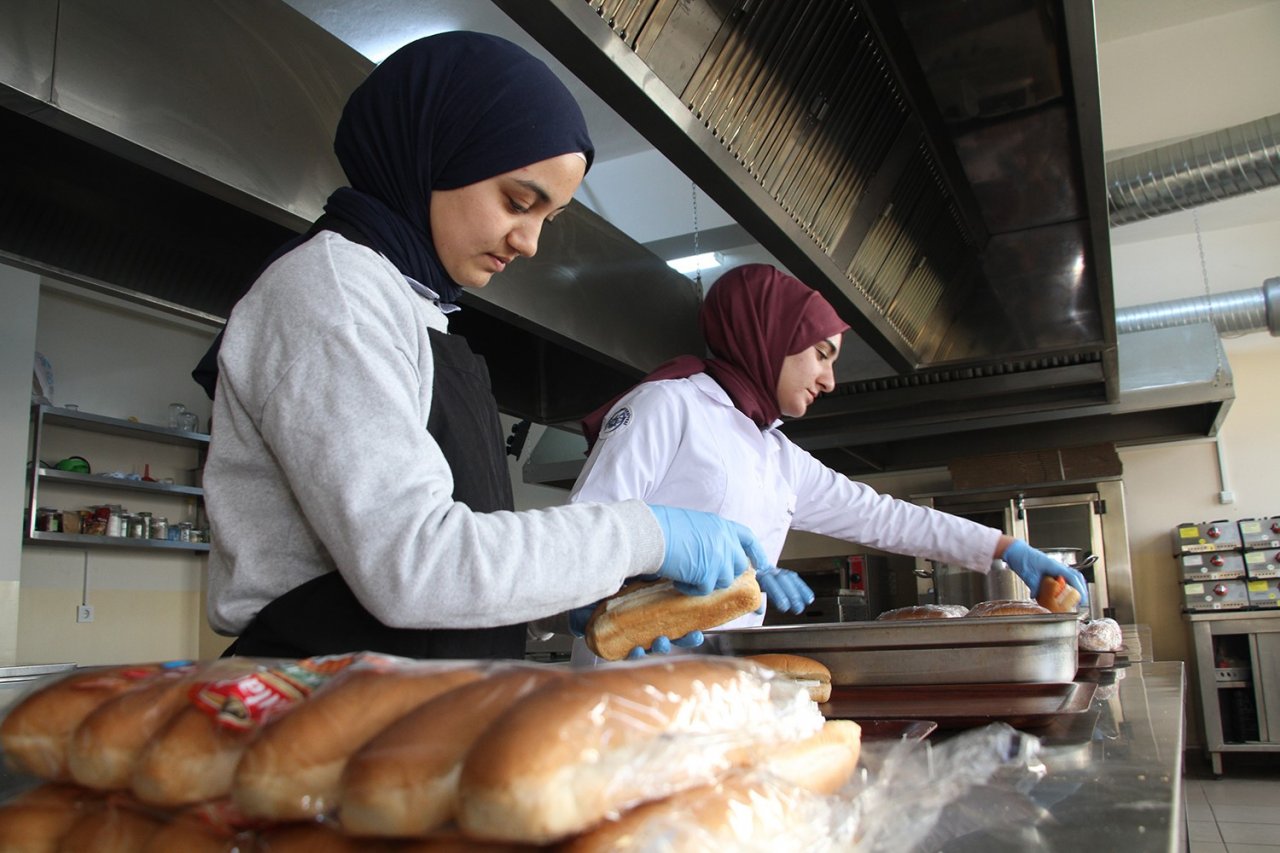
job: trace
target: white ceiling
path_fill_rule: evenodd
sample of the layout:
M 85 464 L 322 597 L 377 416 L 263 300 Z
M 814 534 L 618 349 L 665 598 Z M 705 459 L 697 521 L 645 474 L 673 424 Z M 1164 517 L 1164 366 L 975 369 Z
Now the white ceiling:
M 1095 0 L 1104 134 L 1107 160 L 1280 112 L 1280 50 L 1280 0 Z M 524 45 L 559 72 L 583 106 L 597 150 L 597 161 L 578 198 L 634 239 L 646 243 L 691 232 L 694 194 L 689 180 L 675 170 L 605 104 L 487 0 L 285 0 L 375 62 L 408 40 L 444 30 L 471 29 L 502 35 Z M 1224 229 L 1239 229 L 1280 221 L 1280 188 L 1111 230 L 1114 248 Z M 1128 278 L 1117 275 L 1114 301 L 1121 306 L 1155 300 L 1138 280 L 1131 292 Z M 731 223 L 727 215 L 698 193 L 698 226 L 701 231 Z M 730 251 L 729 264 L 771 259 L 757 246 Z

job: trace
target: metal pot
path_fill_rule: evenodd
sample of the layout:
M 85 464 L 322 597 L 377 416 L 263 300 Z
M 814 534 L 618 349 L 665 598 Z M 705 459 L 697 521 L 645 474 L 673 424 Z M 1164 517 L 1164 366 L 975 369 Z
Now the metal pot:
M 1080 561 L 1080 555 L 1083 549 L 1071 547 L 1058 547 L 1054 548 L 1041 548 L 1040 550 L 1048 556 L 1068 566 L 1075 567 Z

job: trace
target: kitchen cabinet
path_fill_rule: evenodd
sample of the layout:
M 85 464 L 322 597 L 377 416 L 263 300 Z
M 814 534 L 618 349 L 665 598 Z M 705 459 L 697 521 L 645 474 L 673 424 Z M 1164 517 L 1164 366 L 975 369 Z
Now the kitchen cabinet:
M 83 548 L 88 547 L 176 550 L 197 552 L 209 550 L 209 543 L 63 532 L 60 523 L 56 531 L 38 529 L 39 510 L 46 505 L 63 510 L 80 509 L 85 503 L 72 497 L 79 491 L 88 490 L 102 495 L 102 503 L 107 504 L 130 500 L 172 509 L 174 526 L 182 520 L 195 520 L 196 529 L 203 509 L 203 489 L 197 485 L 107 477 L 100 474 L 62 470 L 51 465 L 44 454 L 51 442 L 51 431 L 70 430 L 142 443 L 193 448 L 196 465 L 189 469 L 196 481 L 208 447 L 209 435 L 45 405 L 34 405 L 32 409 L 31 441 L 32 445 L 27 501 L 25 544 Z M 110 448 L 103 448 L 103 458 L 110 458 Z M 70 497 L 75 505 L 61 505 Z
M 1232 752 L 1280 752 L 1280 611 L 1236 612 L 1217 611 L 1184 614 L 1191 628 L 1205 746 L 1215 774 L 1222 774 L 1222 754 Z

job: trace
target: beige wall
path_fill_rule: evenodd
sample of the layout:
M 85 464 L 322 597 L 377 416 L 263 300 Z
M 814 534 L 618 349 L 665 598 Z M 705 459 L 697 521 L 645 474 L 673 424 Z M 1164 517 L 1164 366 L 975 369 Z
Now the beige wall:
M 1257 340 L 1235 352 L 1227 347 L 1238 393 L 1220 433 L 1228 483 L 1236 501 L 1231 505 L 1218 504 L 1219 476 L 1217 449 L 1212 441 L 1123 449 L 1122 454 L 1138 621 L 1150 625 L 1155 659 L 1186 661 L 1190 696 L 1195 698 L 1193 650 L 1187 623 L 1183 618 L 1178 566 L 1172 554 L 1172 530 L 1179 523 L 1280 515 L 1280 453 L 1276 453 L 1280 406 L 1276 377 L 1280 372 L 1280 342 L 1272 340 L 1259 347 Z M 1194 745 L 1203 744 L 1197 707 L 1193 701 L 1188 708 L 1188 742 Z
M 157 552 L 112 548 L 69 548 L 22 545 L 7 562 L 15 568 L 17 618 L 2 623 L 16 634 L 13 664 L 69 662 L 84 664 L 214 657 L 222 647 L 210 637 L 203 615 L 203 555 L 186 552 Z M 165 423 L 168 402 L 183 401 L 207 420 L 209 402 L 188 374 L 216 332 L 213 328 L 44 280 L 39 287 L 39 311 L 23 319 L 27 340 L 23 353 L 3 353 L 4 368 L 30 376 L 33 347 L 49 357 L 55 371 L 54 404 L 78 403 L 83 411 L 153 423 Z M 181 483 L 198 460 L 195 450 L 69 429 L 52 429 L 40 455 L 47 460 L 82 454 L 97 471 L 141 472 L 148 463 L 155 478 L 171 476 Z M 176 521 L 186 519 L 194 507 L 187 499 L 60 486 L 41 491 L 41 504 L 70 509 L 105 502 L 122 503 L 135 511 L 148 510 Z M 27 458 L 28 409 L 24 390 L 15 420 L 4 422 L 0 469 L 25 469 Z M 4 505 L 21 508 L 25 501 L 22 477 L 7 477 L 0 485 Z M 94 622 L 76 623 L 76 606 L 84 601 L 94 606 Z M 20 523 L 11 523 L 5 529 L 20 532 Z

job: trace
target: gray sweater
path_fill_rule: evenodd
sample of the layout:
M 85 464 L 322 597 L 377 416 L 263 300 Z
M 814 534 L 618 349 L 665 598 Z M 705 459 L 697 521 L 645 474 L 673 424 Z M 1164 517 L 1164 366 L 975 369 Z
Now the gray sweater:
M 398 271 L 380 254 L 324 231 L 271 265 L 231 314 L 221 347 L 212 439 L 203 482 L 214 541 L 209 562 L 209 620 L 219 633 L 238 635 L 262 607 L 289 590 L 337 568 L 365 608 L 387 626 L 409 628 L 487 627 L 542 618 L 611 595 L 629 575 L 656 571 L 664 552 L 661 528 L 643 502 L 577 504 L 533 511 L 477 513 L 452 500 L 452 473 L 426 426 L 432 400 L 433 359 L 427 329 L 447 330 L 447 318 L 436 305 L 414 292 Z

